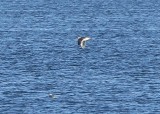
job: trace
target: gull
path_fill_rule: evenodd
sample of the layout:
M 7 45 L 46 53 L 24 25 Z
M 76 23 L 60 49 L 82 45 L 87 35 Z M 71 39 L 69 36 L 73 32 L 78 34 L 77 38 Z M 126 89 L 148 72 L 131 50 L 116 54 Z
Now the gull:
M 86 41 L 92 39 L 89 37 L 78 37 L 78 45 L 82 46 L 81 47 L 81 48 L 85 48 L 85 45 Z

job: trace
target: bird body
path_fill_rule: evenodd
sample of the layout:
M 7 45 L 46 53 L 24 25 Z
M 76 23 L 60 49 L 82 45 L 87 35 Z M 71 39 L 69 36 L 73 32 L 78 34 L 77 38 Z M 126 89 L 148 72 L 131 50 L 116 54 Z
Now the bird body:
M 82 46 L 81 47 L 81 48 L 85 48 L 86 41 L 92 39 L 88 37 L 78 37 L 78 45 Z

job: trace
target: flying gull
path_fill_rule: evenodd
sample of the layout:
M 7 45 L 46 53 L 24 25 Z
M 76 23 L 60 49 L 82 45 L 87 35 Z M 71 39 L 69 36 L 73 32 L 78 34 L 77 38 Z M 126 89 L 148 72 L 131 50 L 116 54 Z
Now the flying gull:
M 85 45 L 86 41 L 92 39 L 88 37 L 78 37 L 78 45 L 82 46 L 81 47 L 81 48 L 85 48 Z

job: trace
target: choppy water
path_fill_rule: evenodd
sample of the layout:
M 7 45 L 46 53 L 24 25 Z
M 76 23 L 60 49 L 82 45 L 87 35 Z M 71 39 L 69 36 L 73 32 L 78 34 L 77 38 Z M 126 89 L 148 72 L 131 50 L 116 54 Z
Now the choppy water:
M 0 3 L 0 113 L 4 114 L 88 114 L 160 114 L 160 1 L 156 0 L 107 0 L 65 0 L 67 1 L 59 0 L 1 0 Z M 78 36 L 89 36 L 93 39 L 88 41 L 85 49 L 78 48 L 76 40 Z M 52 94 L 55 96 L 48 96 Z

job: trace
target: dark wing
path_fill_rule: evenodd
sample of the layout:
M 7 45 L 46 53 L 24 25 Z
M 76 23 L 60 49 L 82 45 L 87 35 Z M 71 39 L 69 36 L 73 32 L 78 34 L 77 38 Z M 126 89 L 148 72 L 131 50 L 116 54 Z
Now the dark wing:
M 78 45 L 80 45 L 82 40 L 83 40 L 83 37 L 79 37 L 81 38 L 78 38 Z

